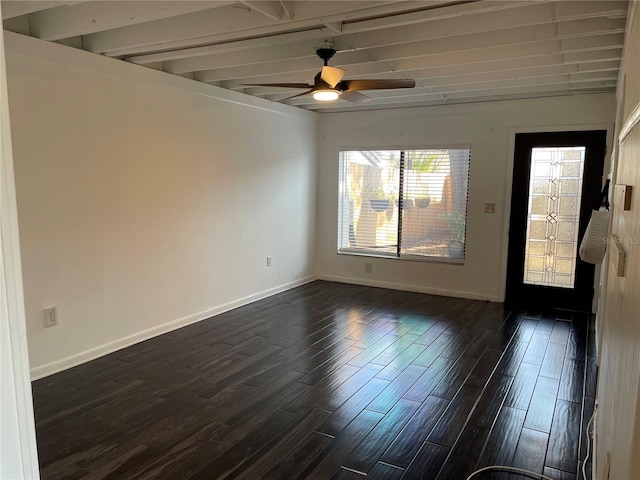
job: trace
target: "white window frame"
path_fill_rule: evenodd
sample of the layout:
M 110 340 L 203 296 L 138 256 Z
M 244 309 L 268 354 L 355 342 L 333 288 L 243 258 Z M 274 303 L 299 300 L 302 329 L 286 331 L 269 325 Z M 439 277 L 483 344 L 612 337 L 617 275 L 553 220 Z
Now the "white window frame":
M 337 181 L 338 185 L 337 239 L 337 254 L 342 255 L 382 258 L 405 261 L 460 265 L 464 265 L 466 259 L 468 239 L 467 237 L 469 213 L 469 192 L 471 177 L 471 162 L 472 150 L 470 144 L 454 145 L 436 145 L 418 147 L 412 146 L 388 147 L 343 147 L 339 149 L 338 160 L 339 164 Z M 378 252 L 355 247 L 340 247 L 340 240 L 341 234 L 345 222 L 349 222 L 349 208 L 343 208 L 342 196 L 344 168 L 342 155 L 346 152 L 397 151 L 407 152 L 421 150 L 468 150 L 469 158 L 468 162 L 465 209 L 465 238 L 462 258 L 443 256 L 433 256 L 402 253 L 400 245 L 396 253 L 384 252 Z M 399 231 L 398 245 L 401 241 Z

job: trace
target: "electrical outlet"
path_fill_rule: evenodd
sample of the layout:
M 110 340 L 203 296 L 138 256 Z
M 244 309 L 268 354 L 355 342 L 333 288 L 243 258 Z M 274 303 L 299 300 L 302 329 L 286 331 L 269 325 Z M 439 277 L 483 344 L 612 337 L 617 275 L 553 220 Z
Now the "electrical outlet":
M 367 263 L 369 262 L 365 263 L 365 273 L 371 274 L 373 268 L 372 263 Z
M 57 306 L 52 306 L 44 309 L 44 323 L 43 321 L 44 328 L 52 327 L 58 324 L 57 311 Z
M 487 213 L 494 214 L 496 210 L 496 204 L 494 203 L 485 203 L 485 213 Z
M 266 258 L 266 263 L 267 267 L 271 267 L 272 263 L 272 257 L 268 256 Z

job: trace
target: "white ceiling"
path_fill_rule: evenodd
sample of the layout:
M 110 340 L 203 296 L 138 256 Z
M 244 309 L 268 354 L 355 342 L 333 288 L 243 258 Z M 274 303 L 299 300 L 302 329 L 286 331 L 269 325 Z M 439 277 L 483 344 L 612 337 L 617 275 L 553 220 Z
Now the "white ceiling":
M 361 106 L 342 101 L 320 103 L 307 94 L 284 102 L 318 112 L 327 112 L 468 102 L 614 91 L 621 59 L 628 2 L 612 0 L 536 1 L 425 1 L 224 1 L 212 0 L 184 1 L 110 1 L 2 0 L 5 29 L 92 52 L 275 101 L 297 94 L 304 90 L 267 87 L 246 87 L 247 83 L 311 82 L 323 64 L 314 51 L 328 40 L 338 52 L 329 64 L 347 69 L 345 79 L 366 78 L 414 78 L 418 85 L 413 89 L 364 91 L 374 100 Z

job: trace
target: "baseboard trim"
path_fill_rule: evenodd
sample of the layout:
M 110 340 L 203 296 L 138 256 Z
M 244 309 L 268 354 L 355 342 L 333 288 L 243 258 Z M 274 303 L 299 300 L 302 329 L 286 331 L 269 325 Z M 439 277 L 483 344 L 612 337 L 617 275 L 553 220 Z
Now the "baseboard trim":
M 498 296 L 484 295 L 473 292 L 438 288 L 412 284 L 374 280 L 370 280 L 359 278 L 338 276 L 334 275 L 318 275 L 316 279 L 342 283 L 367 286 L 384 288 L 443 296 L 469 299 L 487 301 L 501 303 L 502 301 Z
M 143 331 L 107 343 L 56 361 L 30 369 L 31 381 L 40 379 L 87 362 L 149 339 L 207 319 L 233 309 L 303 285 L 316 280 L 316 276 L 312 275 L 237 299 L 233 301 L 203 310 Z

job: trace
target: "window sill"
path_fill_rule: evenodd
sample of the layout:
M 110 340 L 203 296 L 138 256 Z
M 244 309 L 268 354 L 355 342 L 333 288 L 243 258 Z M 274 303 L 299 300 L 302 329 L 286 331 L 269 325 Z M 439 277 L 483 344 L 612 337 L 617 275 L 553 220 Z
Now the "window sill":
M 426 263 L 433 263 L 460 266 L 464 266 L 465 259 L 459 259 L 444 257 L 436 257 L 414 256 L 408 255 L 401 257 L 391 254 L 377 253 L 368 251 L 343 249 L 336 252 L 339 255 L 356 256 L 404 261 Z

